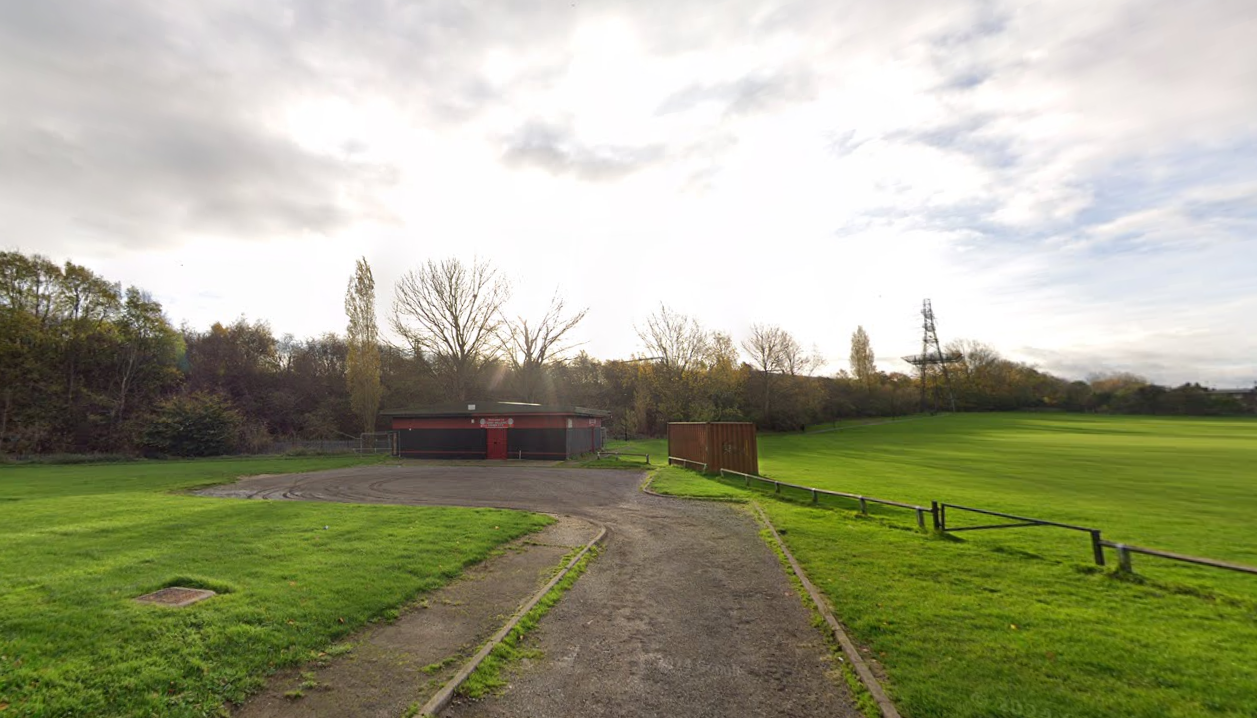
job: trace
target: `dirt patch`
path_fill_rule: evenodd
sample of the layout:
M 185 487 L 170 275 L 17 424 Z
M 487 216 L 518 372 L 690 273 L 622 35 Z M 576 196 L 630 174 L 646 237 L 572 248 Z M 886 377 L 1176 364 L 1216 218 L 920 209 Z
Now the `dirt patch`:
M 135 600 L 140 602 L 157 604 L 175 607 L 185 607 L 217 595 L 214 591 L 201 589 L 178 587 L 167 587 L 155 592 L 139 596 Z

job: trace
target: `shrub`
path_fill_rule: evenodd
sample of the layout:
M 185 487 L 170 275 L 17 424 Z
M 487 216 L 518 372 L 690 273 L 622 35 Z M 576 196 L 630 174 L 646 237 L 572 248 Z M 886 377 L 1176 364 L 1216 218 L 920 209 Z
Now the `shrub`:
M 144 431 L 140 446 L 149 454 L 189 457 L 215 456 L 232 453 L 237 449 L 242 418 L 227 399 L 214 394 L 195 393 L 172 397 L 160 403 Z

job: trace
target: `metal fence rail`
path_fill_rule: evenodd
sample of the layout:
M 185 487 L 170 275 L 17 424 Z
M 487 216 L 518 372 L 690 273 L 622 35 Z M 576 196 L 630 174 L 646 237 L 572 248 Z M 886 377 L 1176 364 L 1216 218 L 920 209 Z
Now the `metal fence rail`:
M 1102 547 L 1112 548 L 1116 550 L 1119 561 L 1119 567 L 1122 571 L 1133 573 L 1130 553 L 1138 553 L 1183 562 L 1257 575 L 1257 568 L 1218 560 L 1181 554 L 1118 543 L 1105 540 L 1100 542 Z
M 702 467 L 701 471 L 705 473 L 708 465 L 705 463 L 682 458 L 678 457 L 668 456 L 669 466 L 674 462 L 681 462 L 685 464 L 689 464 Z
M 612 456 L 616 457 L 625 456 L 644 457 L 646 464 L 650 465 L 650 454 L 646 453 L 623 452 L 617 451 L 600 451 L 602 450 L 596 452 L 597 458 L 601 459 L 605 456 Z
M 742 477 L 747 487 L 754 481 L 774 485 L 774 493 L 780 493 L 782 486 L 810 493 L 814 504 L 818 502 L 819 496 L 834 496 L 858 501 L 861 513 L 867 514 L 867 504 L 872 503 L 915 511 L 918 527 L 925 528 L 924 516 L 927 512 L 932 516 L 934 529 L 946 533 L 964 531 L 1045 526 L 1088 533 L 1094 561 L 1097 566 L 1106 566 L 1104 548 L 1111 548 L 1117 552 L 1120 571 L 1133 573 L 1131 554 L 1136 553 L 1176 561 L 1248 574 L 1257 576 L 1257 567 L 1119 543 L 1104 539 L 1100 529 L 936 501 L 927 507 L 852 493 L 828 490 L 785 482 L 769 478 L 722 468 L 719 473 L 723 477 L 732 475 Z M 947 509 L 1007 519 L 1012 523 L 985 524 L 976 526 L 950 526 L 947 522 Z M 707 464 L 670 456 L 668 461 L 703 467 L 700 471 L 706 472 Z
M 1088 533 L 1090 537 L 1094 560 L 1097 565 L 1104 566 L 1105 562 L 1100 529 L 1055 522 L 988 510 L 940 502 L 932 502 L 937 509 L 936 528 L 941 531 L 951 533 L 962 531 L 1045 526 L 1060 528 Z M 1018 523 L 991 524 L 975 526 L 949 527 L 947 523 L 947 508 L 1018 521 Z
M 745 485 L 750 486 L 751 480 L 774 484 L 774 493 L 780 493 L 781 487 L 793 488 L 811 493 L 812 503 L 818 503 L 819 496 L 824 495 L 853 499 L 858 502 L 861 513 L 867 514 L 867 504 L 872 503 L 913 510 L 916 514 L 918 526 L 924 529 L 925 525 L 924 513 L 930 513 L 935 515 L 935 524 L 937 524 L 937 516 L 931 508 L 857 494 L 821 489 L 789 483 L 763 477 L 722 468 L 720 472 L 722 476 L 732 474 L 743 477 L 745 481 Z

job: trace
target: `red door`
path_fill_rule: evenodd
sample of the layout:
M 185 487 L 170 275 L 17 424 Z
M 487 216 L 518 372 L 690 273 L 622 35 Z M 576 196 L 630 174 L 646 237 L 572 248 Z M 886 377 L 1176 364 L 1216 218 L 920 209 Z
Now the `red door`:
M 504 460 L 507 458 L 507 428 L 490 428 L 486 430 L 488 439 L 487 452 L 487 458 L 491 460 L 497 459 Z

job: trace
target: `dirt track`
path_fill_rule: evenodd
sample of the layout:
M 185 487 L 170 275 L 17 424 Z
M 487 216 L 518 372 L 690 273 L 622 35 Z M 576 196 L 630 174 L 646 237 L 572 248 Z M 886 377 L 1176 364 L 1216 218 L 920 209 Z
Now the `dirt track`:
M 483 506 L 526 509 L 587 518 L 607 525 L 611 532 L 603 554 L 541 624 L 534 638 L 546 657 L 518 669 L 504 695 L 476 703 L 455 704 L 444 714 L 456 716 L 728 716 L 857 716 L 845 687 L 826 674 L 832 669 L 829 654 L 777 560 L 758 535 L 758 526 L 742 509 L 728 505 L 667 499 L 639 492 L 642 475 L 635 472 L 539 468 L 402 465 L 255 478 L 211 491 L 218 495 L 375 503 Z

